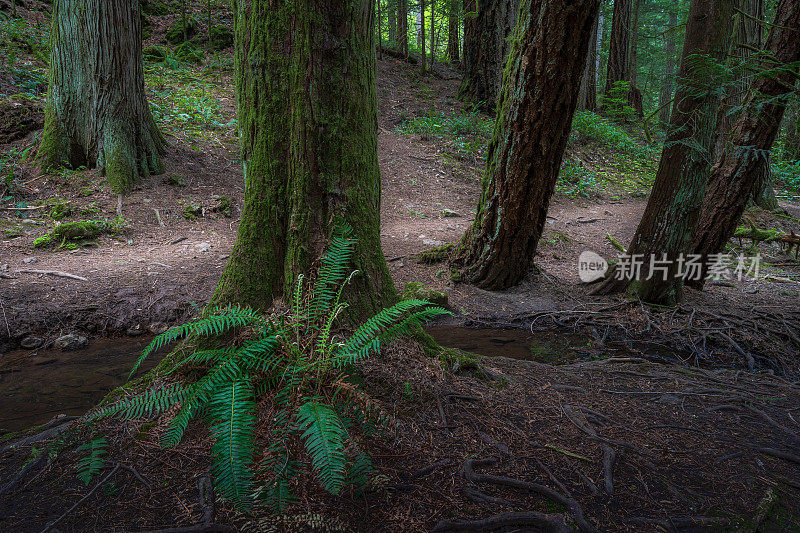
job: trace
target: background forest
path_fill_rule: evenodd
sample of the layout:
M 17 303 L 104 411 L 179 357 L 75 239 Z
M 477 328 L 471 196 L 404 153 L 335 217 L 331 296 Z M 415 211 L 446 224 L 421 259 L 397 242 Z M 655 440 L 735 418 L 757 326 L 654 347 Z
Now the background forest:
M 794 0 L 140 0 L 0 0 L 0 531 L 800 531 L 800 262 L 800 5 Z M 625 277 L 638 253 L 666 275 Z M 585 279 L 579 265 L 587 252 L 603 265 L 603 275 Z M 682 277 L 686 255 L 698 257 L 697 278 Z

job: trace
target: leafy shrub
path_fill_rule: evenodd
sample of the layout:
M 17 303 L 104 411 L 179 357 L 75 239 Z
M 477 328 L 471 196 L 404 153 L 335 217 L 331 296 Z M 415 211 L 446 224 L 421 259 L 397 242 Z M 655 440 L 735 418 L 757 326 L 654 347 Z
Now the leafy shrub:
M 578 162 L 566 158 L 559 174 L 557 182 L 557 190 L 569 196 L 578 196 L 591 197 L 593 193 L 597 192 L 599 188 L 596 174 L 588 170 Z
M 147 46 L 143 51 L 144 60 L 149 62 L 156 63 L 162 63 L 165 61 L 172 55 L 168 47 L 158 45 Z
M 180 405 L 162 437 L 162 446 L 171 447 L 179 444 L 190 420 L 202 415 L 210 429 L 214 442 L 211 449 L 212 471 L 220 493 L 246 509 L 254 499 L 280 510 L 291 501 L 290 483 L 302 464 L 297 460 L 306 452 L 321 487 L 336 495 L 347 485 L 358 486 L 364 484 L 373 468 L 367 455 L 361 450 L 355 429 L 368 431 L 379 425 L 382 417 L 370 398 L 352 382 L 352 365 L 379 350 L 383 343 L 413 331 L 423 321 L 449 313 L 422 300 L 407 300 L 383 310 L 359 326 L 348 338 L 338 336 L 333 329 L 336 320 L 348 306 L 341 301 L 344 288 L 355 274 L 347 271 L 355 242 L 346 227 L 333 238 L 313 285 L 299 275 L 287 314 L 266 317 L 248 308 L 232 307 L 217 310 L 202 319 L 170 329 L 153 340 L 134 366 L 132 374 L 149 354 L 167 344 L 183 338 L 206 342 L 173 367 L 197 378 L 187 383 L 177 382 L 150 389 L 95 412 L 90 419 L 113 415 L 126 419 L 150 416 Z M 272 402 L 270 440 L 264 449 L 257 449 L 258 404 L 263 400 Z M 254 471 L 255 456 L 263 454 L 264 458 Z M 256 478 L 271 478 L 257 487 Z M 222 347 L 208 347 L 221 342 Z
M 784 159 L 773 158 L 771 162 L 771 166 L 774 178 L 778 182 L 788 189 L 797 191 L 800 190 L 800 160 L 793 161 Z
M 167 30 L 165 36 L 166 40 L 171 44 L 176 45 L 193 38 L 197 30 L 197 23 L 195 19 L 191 17 L 186 17 L 185 21 L 183 17 L 179 17 Z
M 636 110 L 629 104 L 630 84 L 626 81 L 616 81 L 609 92 L 599 95 L 598 100 L 599 105 L 603 108 L 606 115 L 612 120 L 618 122 L 629 122 L 633 120 L 636 115 Z
M 209 31 L 209 43 L 212 49 L 217 51 L 225 49 L 233 45 L 234 37 L 232 30 L 226 26 L 218 25 L 211 27 Z

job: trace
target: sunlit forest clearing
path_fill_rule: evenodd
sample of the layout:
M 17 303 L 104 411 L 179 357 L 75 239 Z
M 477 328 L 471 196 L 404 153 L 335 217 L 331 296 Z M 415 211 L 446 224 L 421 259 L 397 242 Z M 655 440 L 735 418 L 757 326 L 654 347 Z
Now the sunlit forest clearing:
M 795 0 L 225 0 L 0 0 L 0 532 L 500 531 L 799 531 L 800 514 L 800 7 Z

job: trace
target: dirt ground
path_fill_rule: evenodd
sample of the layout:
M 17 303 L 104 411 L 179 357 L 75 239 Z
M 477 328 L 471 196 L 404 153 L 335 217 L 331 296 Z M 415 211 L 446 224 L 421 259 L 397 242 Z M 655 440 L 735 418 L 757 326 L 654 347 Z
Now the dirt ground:
M 397 343 L 363 368 L 369 393 L 395 421 L 390 431 L 368 442 L 380 474 L 367 492 L 334 498 L 313 489 L 311 477 L 300 479 L 300 500 L 288 516 L 252 520 L 217 501 L 216 521 L 252 531 L 478 531 L 480 526 L 452 521 L 490 519 L 498 531 L 558 530 L 558 522 L 581 530 L 646 531 L 800 530 L 800 384 L 797 380 L 800 344 L 799 271 L 797 262 L 773 246 L 761 246 L 773 278 L 712 284 L 676 309 L 649 308 L 620 298 L 594 298 L 577 278 L 577 256 L 588 248 L 608 258 L 616 254 L 606 235 L 628 243 L 647 201 L 640 196 L 599 193 L 589 198 L 555 195 L 537 257 L 537 270 L 512 290 L 492 293 L 450 281 L 447 264 L 418 265 L 414 254 L 459 239 L 473 219 L 483 167 L 479 154 L 454 155 L 446 139 L 396 132 L 407 117 L 462 108 L 454 98 L 459 74 L 442 66 L 435 76 L 420 78 L 411 65 L 387 57 L 379 62 L 379 156 L 382 174 L 382 242 L 396 286 L 417 280 L 446 293 L 456 315 L 447 326 L 524 328 L 556 335 L 579 334 L 586 340 L 577 362 L 560 365 L 484 356 L 475 368 L 450 367 L 425 356 L 414 343 Z M 121 237 L 100 236 L 91 246 L 53 252 L 34 248 L 32 242 L 54 224 L 43 209 L 0 211 L 5 234 L 0 239 L 0 354 L 37 335 L 48 344 L 64 333 L 82 333 L 94 339 L 160 331 L 193 315 L 211 296 L 233 244 L 243 199 L 242 171 L 232 133 L 225 131 L 222 142 L 187 143 L 183 136 L 170 137 L 165 176 L 151 177 L 122 201 L 121 214 L 132 223 Z M 142 420 L 105 427 L 111 446 L 109 460 L 123 467 L 104 471 L 104 489 L 92 492 L 74 477 L 75 450 L 71 450 L 0 496 L 0 531 L 37 531 L 64 514 L 55 531 L 140 531 L 197 524 L 203 511 L 198 500 L 197 477 L 208 469 L 206 437 L 198 428 L 178 450 L 159 449 L 160 426 L 142 430 Z M 56 196 L 69 201 L 74 212 L 91 212 L 95 218 L 114 218 L 119 203 L 93 171 L 47 177 L 28 164 L 21 171 L 28 204 Z M 0 451 L 0 490 L 28 463 L 31 447 Z M 220 195 L 233 200 L 232 216 L 208 212 L 192 221 L 182 216 L 190 202 L 213 208 Z M 775 228 L 800 230 L 797 220 L 756 212 L 753 218 Z M 235 117 L 229 79 L 218 88 L 224 122 Z M 532 512 L 545 514 L 551 522 L 546 528 L 532 526 Z M 5 148 L 29 146 L 35 141 L 35 131 Z M 31 271 L 58 271 L 82 277 L 85 281 Z M 782 203 L 791 216 L 800 216 L 800 204 Z M 168 176 L 183 176 L 186 185 L 169 184 Z

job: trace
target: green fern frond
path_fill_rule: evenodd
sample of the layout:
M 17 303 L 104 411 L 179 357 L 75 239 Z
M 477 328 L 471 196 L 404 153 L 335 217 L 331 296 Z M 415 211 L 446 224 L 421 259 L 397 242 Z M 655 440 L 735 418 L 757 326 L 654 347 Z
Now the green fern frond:
M 182 385 L 177 383 L 173 383 L 157 389 L 149 389 L 134 397 L 122 399 L 115 403 L 97 410 L 86 417 L 88 423 L 109 416 L 117 416 L 123 419 L 136 419 L 144 417 L 149 417 L 153 414 L 160 414 L 182 400 L 186 392 Z
M 254 453 L 254 434 L 256 405 L 253 399 L 253 391 L 251 381 L 247 377 L 228 383 L 216 389 L 209 403 L 209 416 L 214 424 L 211 429 L 215 441 L 212 447 L 212 464 L 211 469 L 221 494 L 233 501 L 246 504 L 252 494 L 252 473 L 251 469 Z
M 143 350 L 142 355 L 138 358 L 131 371 L 129 377 L 133 375 L 144 360 L 153 352 L 173 342 L 191 335 L 203 337 L 218 335 L 232 328 L 262 324 L 263 318 L 255 311 L 248 308 L 233 307 L 219 310 L 217 314 L 192 322 L 171 328 L 157 337 Z
M 299 409 L 297 415 L 298 428 L 302 432 L 301 437 L 308 452 L 320 483 L 327 491 L 333 494 L 338 494 L 345 483 L 346 479 L 347 466 L 344 451 L 344 442 L 347 435 L 340 418 L 333 408 L 328 405 L 315 401 L 311 401 L 302 405 Z
M 376 472 L 372 462 L 367 454 L 362 451 L 358 451 L 353 458 L 353 459 L 348 468 L 348 482 L 355 487 L 365 487 Z
M 76 467 L 77 471 L 77 476 L 86 486 L 90 483 L 92 478 L 100 472 L 105 464 L 104 456 L 106 455 L 107 441 L 104 437 L 100 437 L 94 439 L 88 443 L 77 447 L 78 451 L 87 451 L 87 455 L 78 460 Z
M 332 303 L 337 296 L 339 287 L 350 271 L 350 262 L 355 248 L 356 240 L 352 235 L 352 228 L 344 223 L 336 229 L 333 237 L 322 259 L 322 264 L 319 270 L 312 294 L 312 298 L 309 308 L 309 315 L 314 319 L 321 317 L 331 309 Z

